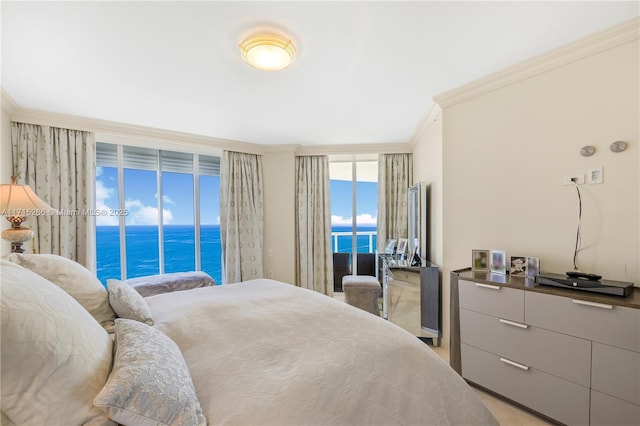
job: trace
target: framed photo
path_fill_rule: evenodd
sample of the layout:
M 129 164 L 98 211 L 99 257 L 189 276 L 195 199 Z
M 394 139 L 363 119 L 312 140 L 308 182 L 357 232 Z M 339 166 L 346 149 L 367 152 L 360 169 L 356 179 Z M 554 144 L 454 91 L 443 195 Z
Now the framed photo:
M 410 266 L 421 266 L 422 262 L 421 258 L 420 257 L 420 246 L 416 243 L 412 254 L 410 258 L 409 257 L 410 262 Z
M 405 254 L 405 253 L 407 249 L 408 239 L 399 239 L 398 242 L 397 251 L 396 249 L 396 254 L 402 255 Z
M 390 239 L 386 241 L 385 254 L 393 254 L 394 252 L 396 240 L 394 239 Z
M 490 268 L 490 250 L 472 250 L 472 270 L 477 271 L 488 271 Z
M 490 250 L 490 269 L 492 273 L 505 274 L 507 270 L 506 263 L 507 256 L 506 255 L 506 251 L 498 250 Z
M 540 262 L 538 258 L 528 257 L 526 257 L 526 276 L 529 277 L 535 277 L 540 274 Z
M 518 256 L 510 256 L 510 267 L 509 271 L 510 275 L 515 276 L 526 276 L 527 264 L 526 257 Z

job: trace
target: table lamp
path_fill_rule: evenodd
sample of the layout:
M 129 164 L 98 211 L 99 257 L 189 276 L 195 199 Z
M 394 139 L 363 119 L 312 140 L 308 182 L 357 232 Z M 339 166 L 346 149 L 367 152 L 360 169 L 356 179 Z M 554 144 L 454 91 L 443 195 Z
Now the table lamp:
M 32 238 L 34 234 L 32 230 L 21 226 L 28 216 L 45 215 L 53 209 L 37 196 L 28 185 L 18 185 L 16 181 L 16 177 L 12 175 L 12 184 L 0 184 L 0 213 L 5 216 L 12 226 L 1 233 L 2 238 L 11 242 L 11 253 L 23 253 L 22 244 Z

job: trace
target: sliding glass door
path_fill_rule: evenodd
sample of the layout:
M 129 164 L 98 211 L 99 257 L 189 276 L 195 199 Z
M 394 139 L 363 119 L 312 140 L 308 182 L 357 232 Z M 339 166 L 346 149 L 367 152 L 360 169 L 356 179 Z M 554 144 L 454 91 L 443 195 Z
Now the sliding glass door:
M 332 244 L 334 255 L 334 269 L 340 273 L 334 275 L 334 281 L 340 281 L 342 273 L 346 270 L 352 274 L 369 275 L 375 275 L 375 257 L 377 234 L 377 183 L 378 161 L 374 160 L 341 159 L 330 161 L 330 180 L 332 223 Z M 341 291 L 341 282 L 334 282 L 334 290 Z

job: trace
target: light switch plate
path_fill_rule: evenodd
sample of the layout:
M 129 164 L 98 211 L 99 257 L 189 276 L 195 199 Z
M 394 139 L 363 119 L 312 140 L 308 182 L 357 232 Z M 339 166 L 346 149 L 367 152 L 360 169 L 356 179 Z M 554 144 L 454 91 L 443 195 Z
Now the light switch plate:
M 588 184 L 602 184 L 603 182 L 603 168 L 601 165 L 600 167 L 592 168 L 588 170 L 587 176 L 587 180 Z

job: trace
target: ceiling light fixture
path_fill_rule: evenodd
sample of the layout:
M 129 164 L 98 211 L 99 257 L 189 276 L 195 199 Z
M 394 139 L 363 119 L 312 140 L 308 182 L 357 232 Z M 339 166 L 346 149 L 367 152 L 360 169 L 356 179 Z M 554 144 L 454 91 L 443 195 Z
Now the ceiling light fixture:
M 240 45 L 243 59 L 252 66 L 261 70 L 270 71 L 277 71 L 285 68 L 295 61 L 295 47 L 292 41 L 280 36 L 272 34 L 261 34 L 246 38 Z

